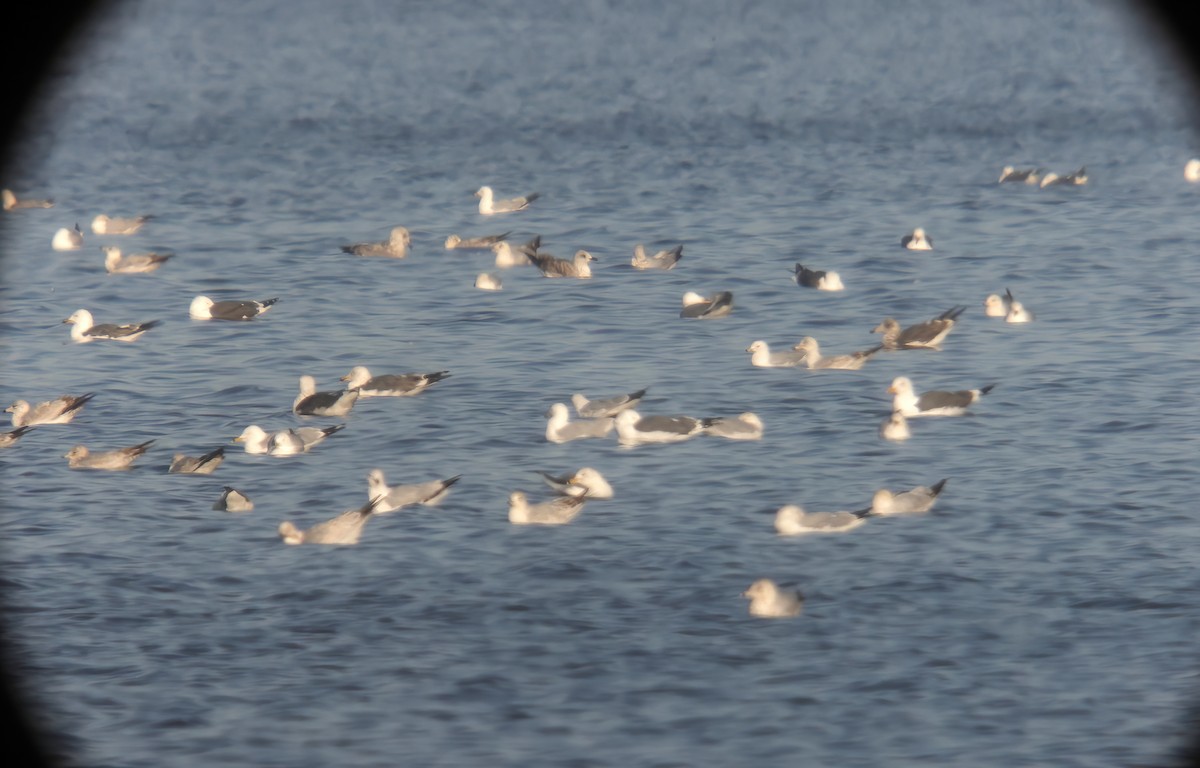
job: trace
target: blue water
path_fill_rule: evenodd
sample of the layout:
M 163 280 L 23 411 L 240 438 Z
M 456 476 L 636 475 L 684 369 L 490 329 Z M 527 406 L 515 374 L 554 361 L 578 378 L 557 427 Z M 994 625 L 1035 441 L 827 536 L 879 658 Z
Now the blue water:
M 2 398 L 36 400 L 91 390 L 97 397 L 72 425 L 37 429 L 1 454 L 4 621 L 33 699 L 60 752 L 93 766 L 561 765 L 1112 766 L 1162 763 L 1185 735 L 1183 709 L 1198 689 L 1200 525 L 1195 517 L 1198 187 L 1183 181 L 1183 163 L 1200 151 L 1183 74 L 1136 17 L 1111 4 L 594 2 L 123 4 L 88 30 L 46 88 L 5 186 L 58 200 L 56 208 L 0 215 Z M 328 388 L 357 363 L 379 372 L 450 370 L 452 376 L 416 398 L 363 400 L 325 445 L 291 460 L 231 453 L 211 478 L 165 474 L 172 452 L 205 453 L 253 423 L 283 428 L 302 373 Z M 641 412 L 715 417 L 753 409 L 767 425 L 761 443 L 708 439 L 624 451 L 611 439 L 552 445 L 543 438 L 545 408 L 577 391 L 599 396 L 648 387 Z M 883 316 L 914 324 L 959 303 L 969 307 L 940 352 L 880 354 L 859 372 L 755 369 L 744 350 L 756 338 L 780 347 L 812 334 L 829 353 L 868 347 Z M 464 475 L 443 505 L 371 520 L 358 547 L 285 547 L 275 531 L 283 518 L 305 527 L 365 502 L 365 474 L 378 466 L 396 483 Z M 777 538 L 770 517 L 783 502 L 819 509 L 860 509 L 877 487 L 910 487 L 947 478 L 947 488 L 930 517 L 875 520 L 845 536 Z M 544 280 L 532 269 L 505 270 L 499 294 L 471 287 L 491 254 L 443 250 L 444 237 L 508 231 L 564 257 L 583 247 L 600 258 L 592 281 Z M 617 490 L 564 528 L 515 528 L 505 518 L 509 491 L 545 492 L 533 470 L 561 471 L 596 466 Z M 968 417 L 915 421 L 907 444 L 877 438 L 895 375 L 928 389 L 997 386 Z M 796 621 L 751 620 L 739 592 L 760 576 L 802 588 L 807 608 Z M 158 217 L 132 238 L 87 236 L 82 252 L 51 252 L 52 231 L 102 213 Z M 135 344 L 70 344 L 61 319 L 83 306 L 104 322 L 163 321 Z M 157 440 L 131 473 L 70 472 L 61 456 L 74 443 L 111 447 Z M 189 321 L 186 307 L 197 296 L 281 299 L 262 319 L 241 325 Z M 99 244 L 177 252 L 152 276 L 106 276 Z M 1087 187 L 1039 189 L 995 182 L 1003 165 L 1089 170 Z M 413 231 L 405 261 L 346 257 L 338 245 L 383 237 L 396 224 Z M 734 314 L 708 323 L 677 319 L 682 292 L 734 291 Z M 543 193 L 526 213 L 485 219 L 471 194 L 484 183 L 502 195 Z M 982 298 L 1009 287 L 1038 317 L 1025 327 L 983 317 Z M 636 273 L 627 264 L 636 243 L 686 248 L 671 273 Z M 844 294 L 800 290 L 789 278 L 794 261 L 842 274 Z M 242 488 L 258 505 L 246 516 L 211 511 L 223 484 Z M 924 225 L 937 250 L 906 252 L 898 238 Z

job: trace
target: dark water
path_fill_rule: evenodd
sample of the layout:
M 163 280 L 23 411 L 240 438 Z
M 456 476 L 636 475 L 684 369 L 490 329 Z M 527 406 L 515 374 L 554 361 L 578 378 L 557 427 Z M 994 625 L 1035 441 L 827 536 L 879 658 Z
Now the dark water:
M 92 391 L 97 397 L 71 426 L 37 429 L 1 455 L 5 611 L 21 666 L 62 748 L 85 765 L 571 765 L 1104 766 L 1160 763 L 1183 735 L 1181 710 L 1196 689 L 1200 528 L 1195 517 L 1198 193 L 1181 171 L 1198 146 L 1180 73 L 1133 17 L 1113 5 L 1017 3 L 590 3 L 213 4 L 127 3 L 87 32 L 33 115 L 12 188 L 59 199 L 57 208 L 0 216 L 5 272 L 0 301 L 5 402 Z M 325 389 L 357 363 L 381 373 L 449 369 L 453 376 L 415 399 L 363 401 L 324 446 L 292 460 L 232 453 L 209 478 L 165 474 L 172 452 L 204 453 L 252 424 L 287 427 L 298 375 L 311 373 Z M 761 443 L 703 440 L 623 451 L 614 440 L 545 443 L 543 412 L 575 391 L 603 395 L 650 386 L 641 412 L 709 416 L 756 410 L 767 426 Z M 830 353 L 866 347 L 884 315 L 915 323 L 958 303 L 969 307 L 940 353 L 882 354 L 857 373 L 752 369 L 744 349 L 757 338 L 781 347 L 813 334 Z M 365 501 L 365 472 L 378 465 L 394 483 L 464 475 L 442 507 L 377 518 L 355 548 L 284 547 L 275 532 L 282 518 L 307 526 Z M 880 487 L 908 487 L 950 478 L 933 516 L 875 521 L 847 535 L 782 540 L 770 525 L 778 505 L 856 510 Z M 530 270 L 505 270 L 499 294 L 472 288 L 490 253 L 444 251 L 443 238 L 511 230 L 563 257 L 585 247 L 600 258 L 593 281 L 546 281 Z M 566 528 L 517 528 L 505 520 L 509 491 L 544 492 L 532 469 L 565 470 L 596 466 L 617 490 Z M 924 388 L 997 387 L 967 418 L 914 421 L 911 441 L 891 445 L 876 437 L 898 374 Z M 750 620 L 739 592 L 762 575 L 803 588 L 809 602 L 797 621 Z M 88 237 L 82 252 L 51 252 L 52 231 L 102 213 L 158 216 L 133 238 Z M 82 306 L 103 322 L 164 321 L 134 345 L 71 345 L 61 319 Z M 156 438 L 154 449 L 129 473 L 70 472 L 61 456 L 74 442 L 112 448 Z M 220 298 L 281 298 L 263 319 L 243 325 L 190 322 L 186 306 L 200 292 Z M 99 244 L 178 253 L 153 276 L 106 276 Z M 1039 189 L 995 183 L 1004 165 L 1089 170 L 1087 187 Z M 413 231 L 412 254 L 404 261 L 354 259 L 339 244 L 383 237 L 397 223 Z M 734 291 L 735 313 L 712 323 L 677 319 L 683 291 Z M 541 191 L 529 212 L 481 218 L 471 192 L 487 182 L 502 195 Z M 671 273 L 636 273 L 627 266 L 635 243 L 685 246 L 683 262 Z M 983 296 L 1010 287 L 1039 317 L 1024 327 L 983 317 Z M 841 272 L 844 294 L 801 291 L 788 278 L 794 261 Z M 210 510 L 223 484 L 245 489 L 258 508 L 239 517 Z M 897 240 L 917 225 L 930 231 L 936 251 L 906 252 Z

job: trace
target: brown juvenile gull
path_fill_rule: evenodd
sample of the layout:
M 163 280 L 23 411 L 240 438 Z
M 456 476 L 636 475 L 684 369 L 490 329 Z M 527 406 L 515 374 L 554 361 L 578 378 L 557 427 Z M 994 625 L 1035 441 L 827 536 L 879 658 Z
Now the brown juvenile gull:
M 682 256 L 683 245 L 679 245 L 669 250 L 660 250 L 652 256 L 648 256 L 642 243 L 634 246 L 634 254 L 631 260 L 631 264 L 635 269 L 644 270 L 671 270 L 678 262 Z
M 83 234 L 77 222 L 73 229 L 61 228 L 57 230 L 52 238 L 51 248 L 55 250 L 62 251 L 77 250 L 81 248 L 83 243 Z
M 920 416 L 956 416 L 965 414 L 968 407 L 994 388 L 994 383 L 978 389 L 954 391 L 929 391 L 916 396 L 911 380 L 906 377 L 896 377 L 887 391 L 893 394 L 893 411 L 897 411 L 909 418 Z
M 493 245 L 505 240 L 511 232 L 507 232 L 497 235 L 487 235 L 468 238 L 462 238 L 456 234 L 449 235 L 445 242 L 445 249 L 480 249 L 482 250 L 491 249 Z
M 296 415 L 309 416 L 343 416 L 349 413 L 360 396 L 359 390 L 355 389 L 324 391 L 317 391 L 314 376 L 304 375 L 299 378 L 299 392 L 293 403 L 292 410 Z
M 891 317 L 886 318 L 873 329 L 872 333 L 883 333 L 882 346 L 887 349 L 893 350 L 919 348 L 934 349 L 940 348 L 940 343 L 953 328 L 957 317 L 965 310 L 966 306 L 955 306 L 930 320 L 916 324 L 902 330 L 900 324 Z
M 563 495 L 541 503 L 530 504 L 524 491 L 513 491 L 509 497 L 509 522 L 515 524 L 556 525 L 570 523 L 580 512 L 587 499 L 586 495 L 582 496 Z
M 147 215 L 132 217 L 110 217 L 104 214 L 95 216 L 90 226 L 94 234 L 121 235 L 136 234 L 151 217 Z
M 792 536 L 814 533 L 831 533 L 847 531 L 863 525 L 868 511 L 853 512 L 849 511 L 823 512 L 806 512 L 800 505 L 790 504 L 782 507 L 777 511 L 774 525 L 779 535 Z
M 1022 182 L 1031 185 L 1037 185 L 1041 177 L 1042 168 L 1015 169 L 1013 166 L 1005 166 L 1002 170 L 1001 174 L 999 178 L 999 183 L 1014 182 Z
M 808 369 L 813 370 L 825 369 L 854 370 L 860 369 L 872 355 L 884 348 L 880 345 L 869 349 L 841 355 L 829 356 L 822 356 L 819 349 L 819 345 L 815 337 L 807 336 L 792 348 L 797 351 L 803 351 L 805 355 L 805 362 Z
M 150 440 L 143 443 L 129 447 L 92 453 L 86 446 L 78 445 L 71 448 L 63 457 L 68 459 L 70 468 L 109 470 L 124 470 L 129 468 L 133 461 L 143 454 L 155 440 Z
M 404 258 L 407 254 L 407 250 L 411 242 L 409 230 L 402 226 L 396 226 L 391 229 L 388 240 L 381 242 L 368 242 L 340 246 L 343 252 L 359 256 L 377 256 L 399 258 Z
M 376 513 L 384 513 L 400 509 L 406 506 L 417 504 L 436 506 L 445 496 L 453 485 L 461 479 L 461 474 L 441 481 L 437 480 L 414 484 L 388 486 L 383 470 L 376 468 L 369 471 L 367 476 L 368 488 L 368 497 L 377 499 Z
M 756 340 L 745 350 L 752 353 L 751 358 L 752 365 L 758 367 L 792 367 L 801 365 L 805 362 L 806 353 L 793 350 L 778 352 L 772 352 L 766 342 L 762 340 Z
M 195 319 L 215 319 L 237 321 L 248 321 L 264 313 L 277 302 L 279 298 L 272 298 L 260 301 L 256 300 L 240 301 L 236 300 L 214 301 L 208 297 L 200 295 L 194 298 L 189 309 L 189 315 Z
M 224 486 L 222 495 L 213 505 L 213 510 L 233 512 L 247 512 L 254 510 L 254 504 L 245 494 L 230 486 Z
M 919 486 L 907 491 L 895 493 L 887 489 L 879 489 L 874 494 L 871 507 L 862 511 L 868 515 L 877 516 L 924 513 L 931 509 L 947 481 L 943 479 L 931 487 Z
M 621 411 L 635 407 L 643 398 L 648 388 L 644 388 L 638 391 L 590 400 L 581 393 L 576 393 L 571 396 L 572 402 L 579 416 L 587 418 L 596 418 L 606 416 L 614 416 Z
M 912 250 L 932 250 L 932 239 L 927 236 L 923 228 L 917 227 L 912 233 L 901 238 L 901 244 L 904 248 Z
M 679 316 L 688 319 L 714 319 L 729 315 L 733 308 L 733 292 L 725 291 L 719 292 L 709 297 L 704 296 L 692 291 L 688 291 L 683 295 L 682 300 L 683 307 Z
M 599 260 L 586 250 L 578 250 L 572 260 L 561 259 L 548 254 L 536 253 L 530 254 L 530 259 L 546 278 L 558 278 L 562 277 L 587 279 L 592 277 L 590 262 Z
M 762 618 L 788 618 L 800 615 L 805 597 L 798 591 L 781 588 L 769 579 L 763 578 L 757 580 L 743 592 L 742 596 L 750 600 L 749 611 L 750 615 Z
M 799 286 L 810 287 L 825 291 L 841 291 L 845 289 L 838 272 L 808 269 L 799 263 L 795 263 L 793 278 Z
M 290 456 L 306 452 L 329 436 L 343 429 L 345 425 L 337 425 L 323 428 L 311 427 L 302 427 L 269 433 L 257 425 L 249 425 L 233 441 L 244 445 L 245 452 L 251 454 L 267 454 L 277 456 Z
M 572 473 L 557 475 L 538 470 L 538 474 L 542 476 L 546 483 L 560 495 L 573 496 L 585 496 L 590 500 L 607 500 L 612 498 L 614 494 L 611 486 L 599 471 L 590 467 L 583 467 Z
M 101 248 L 105 255 L 105 267 L 107 272 L 111 274 L 130 274 L 151 272 L 162 266 L 174 254 L 147 253 L 123 255 L 120 248 L 115 246 L 105 246 Z
M 71 338 L 78 343 L 86 343 L 96 340 L 109 340 L 129 342 L 136 340 L 146 331 L 158 325 L 158 321 L 149 321 L 144 323 L 130 324 L 95 324 L 93 317 L 90 312 L 84 309 L 79 309 L 62 322 L 73 326 L 71 330 Z
M 7 432 L 0 433 L 0 448 L 7 448 L 13 445 L 25 434 L 34 428 L 33 426 L 22 426 Z
M 761 439 L 763 432 L 763 424 L 760 418 L 753 412 L 745 412 L 735 417 L 726 417 L 706 418 L 701 420 L 704 434 L 738 440 L 756 440 Z
M 372 499 L 363 507 L 345 512 L 327 521 L 318 524 L 306 530 L 301 530 L 288 520 L 280 524 L 278 531 L 284 542 L 289 545 L 310 544 L 351 545 L 357 544 L 364 526 L 376 508 L 377 499 Z
M 654 415 L 643 417 L 635 410 L 624 410 L 615 417 L 615 421 L 619 443 L 626 446 L 648 443 L 677 442 L 688 439 L 703 432 L 702 420 L 687 416 L 664 416 Z
M 546 411 L 547 423 L 545 434 L 547 440 L 554 443 L 562 443 L 574 440 L 589 438 L 599 438 L 607 436 L 614 429 L 614 420 L 610 417 L 603 417 L 592 419 L 584 419 L 570 422 L 568 407 L 562 403 L 555 403 Z
M 219 447 L 199 457 L 191 457 L 181 453 L 174 454 L 172 462 L 168 469 L 168 473 L 196 474 L 209 475 L 223 462 L 225 447 Z
M 474 195 L 480 198 L 479 207 L 479 213 L 485 215 L 518 211 L 526 209 L 531 203 L 540 197 L 540 193 L 532 193 L 523 197 L 518 197 L 506 199 L 496 199 L 492 189 L 488 186 L 481 186 Z
M 347 389 L 358 391 L 362 397 L 391 396 L 395 397 L 417 395 L 433 384 L 450 376 L 448 371 L 422 373 L 384 374 L 374 377 L 365 366 L 355 366 L 351 371 L 340 379 L 347 382 Z
M 86 393 L 79 396 L 64 395 L 49 401 L 44 401 L 32 407 L 26 400 L 18 400 L 4 410 L 12 414 L 12 423 L 14 427 L 69 423 L 93 397 L 93 393 Z
M 3 210 L 7 211 L 19 209 L 49 208 L 54 206 L 54 199 L 43 199 L 19 198 L 9 189 L 4 189 L 1 193 Z

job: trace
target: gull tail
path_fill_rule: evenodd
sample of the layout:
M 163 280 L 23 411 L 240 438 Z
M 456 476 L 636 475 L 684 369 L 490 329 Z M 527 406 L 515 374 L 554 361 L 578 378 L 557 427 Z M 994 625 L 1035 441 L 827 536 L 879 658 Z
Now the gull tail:
M 948 479 L 942 479 L 930 488 L 931 492 L 934 497 L 938 496 L 944 487 Z

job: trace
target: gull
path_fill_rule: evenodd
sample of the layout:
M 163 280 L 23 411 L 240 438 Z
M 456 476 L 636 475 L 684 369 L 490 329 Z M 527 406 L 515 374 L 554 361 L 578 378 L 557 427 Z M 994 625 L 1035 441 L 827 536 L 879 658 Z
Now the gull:
M 519 266 L 524 266 L 532 264 L 530 256 L 535 253 L 540 246 L 540 235 L 536 237 L 524 245 L 517 247 L 506 241 L 497 242 L 491 246 L 491 250 L 496 254 L 495 263 L 496 268 L 509 268 Z
M 133 461 L 143 454 L 155 440 L 150 440 L 143 443 L 129 447 L 93 453 L 86 447 L 82 445 L 74 445 L 63 457 L 68 459 L 70 468 L 110 470 L 124 470 L 129 468 Z
M 643 244 L 637 244 L 634 248 L 634 254 L 630 263 L 635 269 L 644 270 L 652 269 L 665 270 L 671 270 L 682 257 L 683 244 L 679 245 L 669 250 L 660 250 L 652 256 L 647 256 Z
M 111 274 L 128 274 L 152 272 L 162 266 L 173 254 L 150 253 L 123 255 L 120 248 L 115 246 L 105 246 L 100 249 L 105 253 L 105 267 L 107 272 Z
M 1194 183 L 1200 181 L 1200 159 L 1194 158 L 1188 161 L 1185 165 L 1184 172 L 1184 176 L 1187 181 Z
M 569 277 L 584 279 L 591 278 L 592 275 L 589 262 L 598 261 L 598 259 L 585 250 L 578 250 L 572 260 L 560 259 L 548 254 L 536 253 L 530 254 L 529 258 L 536 267 L 542 272 L 543 276 L 550 278 Z
M 523 491 L 513 491 L 509 497 L 509 521 L 513 524 L 527 524 L 556 525 L 569 523 L 579 514 L 587 498 L 586 496 L 559 496 L 548 501 L 530 505 Z
M 805 597 L 798 591 L 781 588 L 768 578 L 757 579 L 741 595 L 750 600 L 749 611 L 750 615 L 762 618 L 788 618 L 800 615 Z
M 6 448 L 10 447 L 16 443 L 18 439 L 34 428 L 31 426 L 22 426 L 7 432 L 0 433 L 0 448 Z
M 246 512 L 254 510 L 254 503 L 243 493 L 230 486 L 224 486 L 222 495 L 212 506 L 213 510 L 233 512 Z
M 194 298 L 189 309 L 189 315 L 195 319 L 215 319 L 237 321 L 243 321 L 250 320 L 264 313 L 277 302 L 279 298 L 272 298 L 264 300 L 250 300 L 240 301 L 236 300 L 214 301 L 208 297 L 202 295 Z
M 479 213 L 485 215 L 512 212 L 523 210 L 532 202 L 540 197 L 540 193 L 532 193 L 526 196 L 507 199 L 495 199 L 493 191 L 489 186 L 481 186 L 474 195 L 480 198 L 479 207 Z
M 423 373 L 385 374 L 374 377 L 365 366 L 355 366 L 351 371 L 339 379 L 347 382 L 347 389 L 356 391 L 363 397 L 391 396 L 396 397 L 417 395 L 433 384 L 450 376 L 449 371 L 442 371 Z
M 752 353 L 751 364 L 757 367 L 792 367 L 800 365 L 805 362 L 805 353 L 792 350 L 781 352 L 771 352 L 766 342 L 761 340 L 755 340 L 745 351 Z
M 481 273 L 475 278 L 474 286 L 480 290 L 495 291 L 502 290 L 503 284 L 499 276 L 486 273 Z
M 606 416 L 614 416 L 621 411 L 635 407 L 646 394 L 648 387 L 634 392 L 590 400 L 581 393 L 576 393 L 571 396 L 572 402 L 579 416 L 587 418 L 594 418 Z
M 760 418 L 753 412 L 745 412 L 735 417 L 728 417 L 706 418 L 701 420 L 704 434 L 738 440 L 756 440 L 761 439 L 763 432 L 763 424 Z
M 174 454 L 172 462 L 168 469 L 168 473 L 198 474 L 211 475 L 224 459 L 224 447 L 219 447 L 214 450 L 199 457 L 190 457 L 180 453 Z
M 54 199 L 23 199 L 19 198 L 9 189 L 4 189 L 0 194 L 2 201 L 3 210 L 7 211 L 19 209 L 42 208 L 49 208 L 54 206 Z
M 1041 179 L 1040 175 L 1043 169 L 1038 168 L 1020 169 L 1016 169 L 1012 166 L 1005 166 L 999 178 L 999 183 L 1012 182 L 1023 182 L 1030 185 L 1037 185 Z
M 702 433 L 704 424 L 698 419 L 687 416 L 662 416 L 654 415 L 643 417 L 635 410 L 630 409 L 619 412 L 615 418 L 619 444 L 629 446 L 644 443 L 676 442 L 684 440 Z
M 376 508 L 377 499 L 372 499 L 363 507 L 345 512 L 327 521 L 318 524 L 306 530 L 301 530 L 288 520 L 280 524 L 278 531 L 284 542 L 289 545 L 310 544 L 351 545 L 357 544 L 364 526 Z
M 411 241 L 409 232 L 404 226 L 396 226 L 391 229 L 388 240 L 381 242 L 366 242 L 340 246 L 343 252 L 359 256 L 378 256 L 398 258 L 404 258 Z
M 953 328 L 957 317 L 965 310 L 966 306 L 955 306 L 932 319 L 903 329 L 896 320 L 890 317 L 886 318 L 871 331 L 875 333 L 883 333 L 882 347 L 893 350 L 919 348 L 938 349 L 942 341 Z
M 1089 181 L 1085 167 L 1080 167 L 1078 170 L 1061 176 L 1053 172 L 1047 173 L 1041 180 L 1040 187 L 1044 188 L 1051 185 L 1084 185 Z
M 879 432 L 881 438 L 891 441 L 902 441 L 907 440 L 911 436 L 906 417 L 899 411 L 893 411 L 889 419 L 883 422 L 880 427 Z
M 566 405 L 562 403 L 554 403 L 546 413 L 548 419 L 545 434 L 547 440 L 554 443 L 562 443 L 578 439 L 606 437 L 614 428 L 614 420 L 610 417 L 578 420 L 574 422 L 569 422 L 569 412 Z
M 1008 307 L 1004 298 L 997 294 L 992 294 L 987 296 L 984 302 L 985 312 L 985 316 L 992 317 L 1005 317 L 1008 312 Z
M 94 234 L 121 235 L 133 234 L 139 231 L 142 227 L 151 217 L 146 215 L 134 217 L 110 217 L 104 214 L 99 214 L 92 220 L 91 227 Z
M 352 389 L 317 392 L 314 376 L 302 375 L 299 379 L 299 392 L 293 403 L 292 410 L 296 415 L 309 416 L 343 416 L 348 414 L 360 396 L 360 390 Z
M 383 470 L 376 468 L 369 471 L 367 475 L 368 489 L 368 497 L 377 500 L 375 513 L 384 513 L 400 509 L 406 506 L 417 504 L 435 506 L 443 499 L 450 489 L 462 476 L 458 475 L 444 480 L 436 480 L 415 484 L 388 486 Z
M 498 235 L 487 235 L 464 239 L 456 234 L 449 235 L 445 242 L 445 249 L 489 249 L 495 244 L 505 240 L 511 232 L 506 232 Z
M 893 411 L 899 411 L 904 417 L 931 416 L 956 416 L 965 414 L 968 407 L 994 388 L 994 383 L 978 389 L 954 391 L 929 391 L 916 396 L 911 380 L 904 376 L 895 378 L 887 391 L 893 394 Z
M 542 471 L 537 471 L 551 488 L 561 495 L 570 496 L 585 496 L 590 500 L 607 500 L 613 497 L 613 490 L 611 486 L 599 471 L 590 467 L 583 467 L 572 473 L 560 475 L 555 475 Z
M 825 369 L 856 370 L 860 369 L 871 356 L 882 349 L 882 344 L 870 349 L 841 355 L 831 356 L 821 356 L 819 349 L 819 345 L 815 337 L 807 336 L 792 348 L 797 351 L 805 352 L 805 361 L 808 369 L 813 370 Z
M 345 425 L 337 425 L 325 428 L 303 427 L 282 430 L 272 433 L 267 432 L 257 425 L 250 425 L 238 436 L 234 438 L 234 442 L 243 443 L 245 452 L 251 454 L 266 454 L 278 456 L 288 456 L 306 452 L 329 436 L 343 429 Z
M 14 427 L 69 423 L 93 397 L 93 393 L 86 393 L 79 396 L 64 395 L 52 400 L 42 402 L 33 407 L 26 400 L 18 400 L 4 410 L 12 414 L 12 423 Z
M 931 509 L 947 481 L 943 479 L 931 487 L 919 486 L 909 491 L 894 493 L 887 489 L 879 489 L 874 494 L 871 507 L 861 512 L 871 515 L 878 516 L 925 513 Z
M 795 263 L 793 279 L 801 286 L 814 288 L 826 291 L 839 291 L 844 290 L 844 286 L 838 273 L 831 271 L 813 270 L 805 267 L 799 263 Z
M 136 340 L 146 331 L 158 325 L 158 320 L 135 324 L 95 324 L 93 317 L 90 312 L 84 309 L 79 309 L 61 323 L 72 325 L 71 338 L 78 343 L 86 343 L 96 340 L 109 340 L 129 342 Z
M 1006 289 L 1007 310 L 1005 314 L 1005 321 L 1009 323 L 1026 323 L 1032 321 L 1034 318 L 1033 314 L 1014 298 L 1010 290 Z
M 847 531 L 860 526 L 865 522 L 867 511 L 854 512 L 848 511 L 824 512 L 806 512 L 800 505 L 790 504 L 782 507 L 777 511 L 774 524 L 779 535 L 792 536 L 814 533 L 830 533 Z
M 83 234 L 77 222 L 73 229 L 61 228 L 56 231 L 52 239 L 51 245 L 54 250 L 59 251 L 64 251 L 77 250 L 81 248 L 83 243 Z
M 729 315 L 733 308 L 733 292 L 726 291 L 718 292 L 709 298 L 688 290 L 683 296 L 682 301 L 683 307 L 680 313 L 680 318 L 699 319 L 711 319 L 723 317 Z
M 906 248 L 912 250 L 932 250 L 932 239 L 927 237 L 923 228 L 917 227 L 911 234 L 903 236 L 901 240 L 901 245 Z

